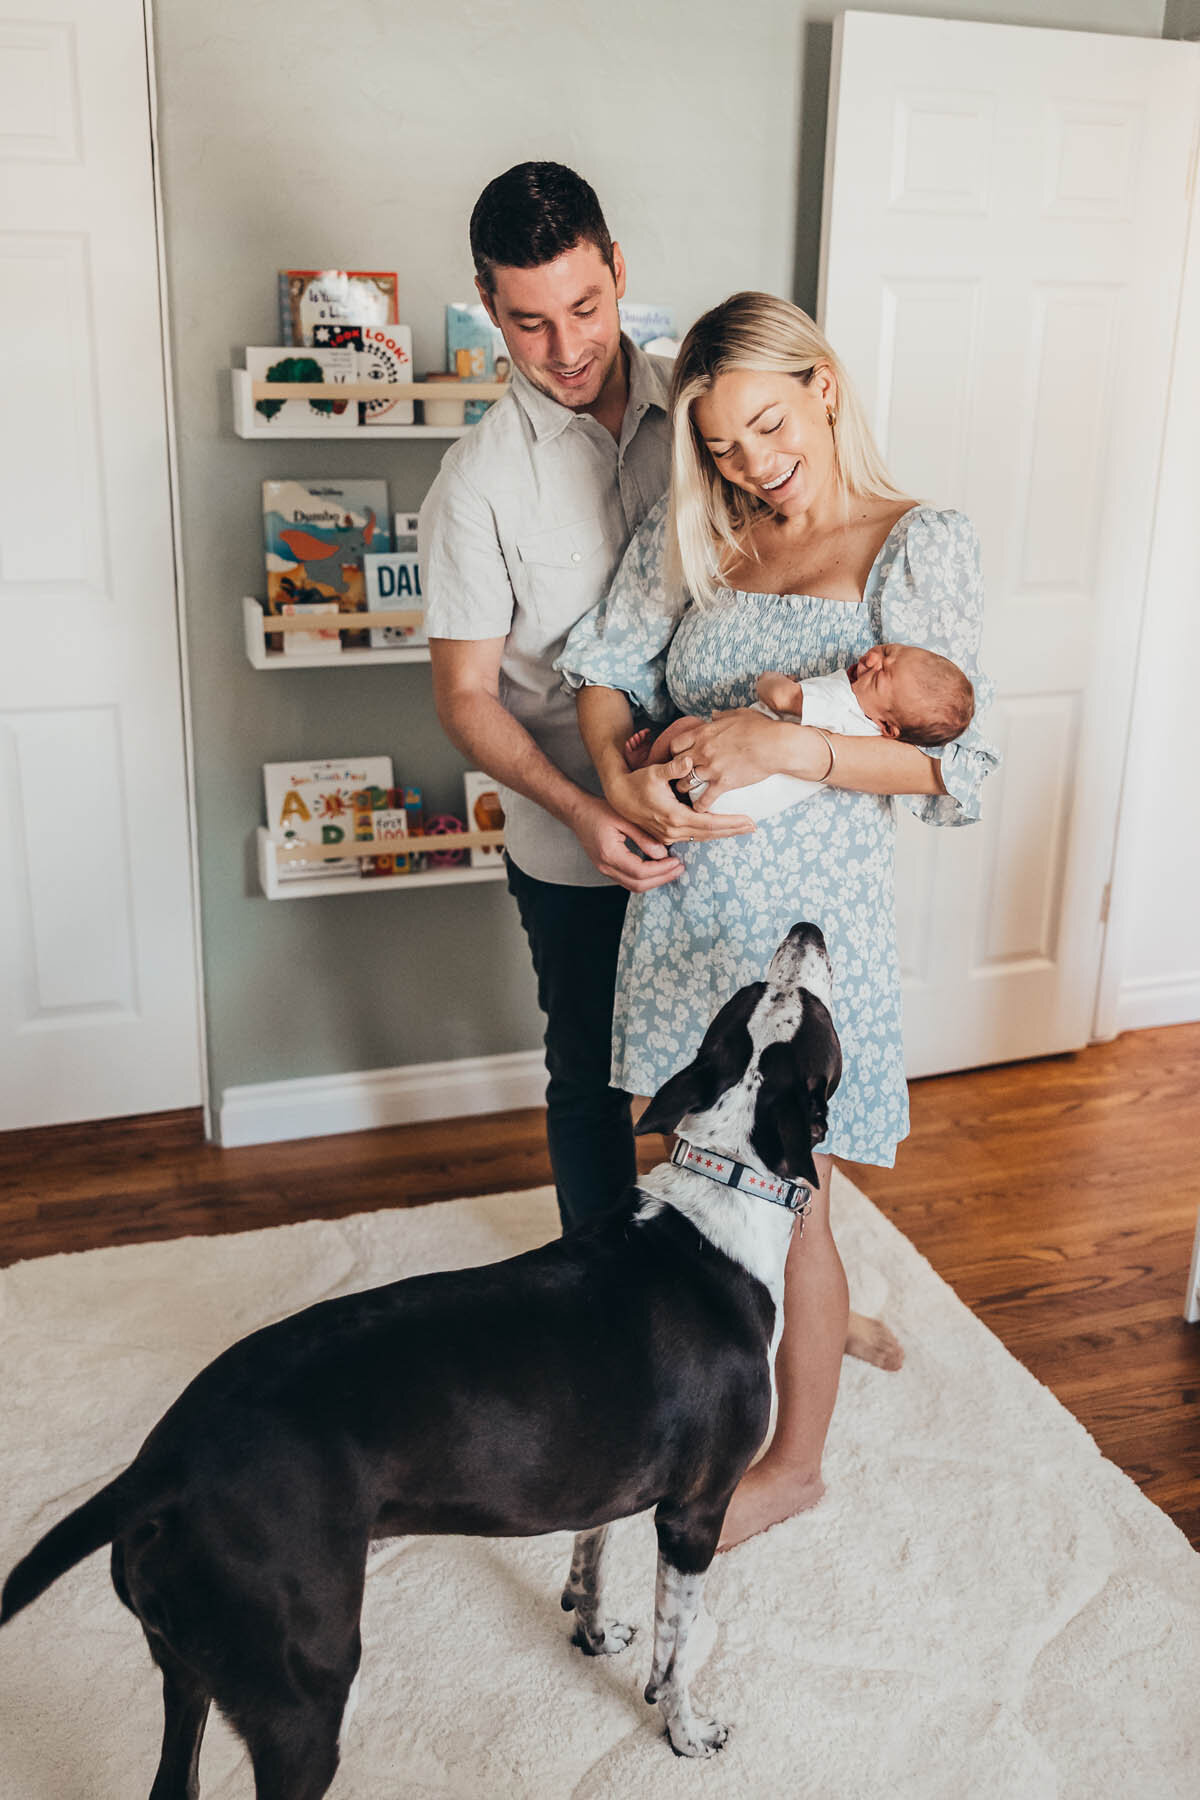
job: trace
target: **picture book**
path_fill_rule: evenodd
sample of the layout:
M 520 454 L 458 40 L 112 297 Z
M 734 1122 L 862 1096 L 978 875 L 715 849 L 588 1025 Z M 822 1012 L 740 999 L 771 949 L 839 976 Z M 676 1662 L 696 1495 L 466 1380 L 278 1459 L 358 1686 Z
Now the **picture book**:
M 363 326 L 357 379 L 364 381 L 409 382 L 413 380 L 411 329 L 405 324 Z M 414 401 L 393 398 L 362 403 L 362 421 L 365 426 L 411 424 L 414 420 Z
M 300 658 L 340 653 L 342 647 L 339 629 L 335 625 L 330 628 L 313 631 L 285 631 L 278 635 L 282 636 L 285 656 Z M 336 619 L 340 610 L 336 600 L 311 603 L 286 602 L 278 609 L 282 617 L 301 615 L 331 615 Z
M 291 348 L 247 347 L 246 368 L 251 381 L 323 383 L 335 387 L 339 384 L 359 379 L 361 329 L 356 327 L 353 336 L 358 340 L 333 347 Z M 297 431 L 316 436 L 327 430 L 340 430 L 358 423 L 358 404 L 331 397 L 327 399 L 260 399 L 254 402 L 255 423 L 266 430 Z
M 479 771 L 469 771 L 464 774 L 467 828 L 469 832 L 503 830 L 504 816 L 499 797 L 498 786 L 494 778 Z M 502 860 L 503 846 L 473 846 L 470 851 L 471 867 L 493 867 Z
M 675 339 L 674 319 L 671 310 L 665 307 L 621 300 L 618 307 L 622 329 L 636 346 L 645 347 L 659 339 Z
M 368 611 L 392 610 L 424 613 L 417 548 L 417 515 L 396 513 L 394 524 L 395 549 L 390 553 L 368 554 L 364 559 Z M 370 628 L 370 641 L 373 648 L 424 646 L 429 642 L 423 623 L 411 622 L 402 625 Z
M 421 853 L 404 854 L 401 847 L 408 837 L 421 835 L 423 825 L 422 795 L 418 788 L 406 787 L 387 790 L 369 789 L 361 791 L 355 798 L 355 838 L 361 843 L 370 842 L 389 847 L 376 856 L 365 856 L 360 859 L 363 879 L 373 879 L 387 875 L 412 873 L 421 867 Z
M 468 380 L 505 380 L 511 372 L 510 361 L 502 334 L 492 322 L 482 304 L 455 303 L 446 305 L 446 369 Z M 467 423 L 477 422 L 491 402 L 474 400 L 466 402 L 464 418 Z
M 291 846 L 310 844 L 335 845 L 354 840 L 355 797 L 372 788 L 386 795 L 394 783 L 390 756 L 369 757 L 266 764 L 263 769 L 267 826 L 274 843 Z M 279 881 L 359 874 L 359 858 L 332 858 L 327 861 L 307 860 L 279 864 Z
M 317 333 L 320 326 L 384 326 L 398 322 L 397 290 L 398 282 L 395 272 L 344 270 L 289 270 L 279 270 L 278 281 L 281 338 L 286 345 L 313 345 L 322 342 Z
M 391 549 L 386 482 L 379 480 L 264 481 L 263 506 L 267 578 L 266 613 L 277 615 L 285 604 L 311 604 L 334 598 L 343 614 L 364 611 L 366 604 L 363 558 L 369 552 Z M 347 648 L 369 643 L 368 631 L 347 631 L 341 640 Z M 269 633 L 266 647 L 279 649 L 282 633 Z

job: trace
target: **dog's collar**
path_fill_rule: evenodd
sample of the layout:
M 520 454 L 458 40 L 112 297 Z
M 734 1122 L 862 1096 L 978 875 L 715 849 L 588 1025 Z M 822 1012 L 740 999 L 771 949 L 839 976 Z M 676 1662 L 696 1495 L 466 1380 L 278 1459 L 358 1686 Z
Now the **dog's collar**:
M 811 1191 L 805 1186 L 753 1168 L 737 1160 L 678 1138 L 671 1154 L 671 1163 L 690 1169 L 718 1183 L 767 1200 L 790 1211 L 802 1221 L 807 1214 L 811 1203 Z

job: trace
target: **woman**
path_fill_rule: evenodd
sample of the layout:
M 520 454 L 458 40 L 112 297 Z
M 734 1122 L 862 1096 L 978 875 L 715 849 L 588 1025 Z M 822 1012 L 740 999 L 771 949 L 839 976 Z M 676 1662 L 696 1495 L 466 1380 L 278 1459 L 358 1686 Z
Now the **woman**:
M 721 1543 L 726 1547 L 819 1500 L 821 1454 L 836 1395 L 848 1313 L 846 1280 L 829 1225 L 831 1156 L 889 1166 L 909 1125 L 902 1053 L 893 869 L 894 795 L 930 824 L 964 824 L 978 817 L 980 783 L 998 758 L 973 727 L 943 749 L 926 750 L 888 738 L 844 737 L 750 711 L 758 675 L 774 668 L 800 678 L 848 667 L 886 641 L 923 645 L 955 661 L 988 699 L 975 662 L 983 613 L 977 537 L 964 515 L 914 503 L 891 483 L 843 369 L 822 334 L 799 308 L 765 294 L 740 293 L 698 320 L 680 350 L 673 382 L 672 490 L 632 540 L 608 598 L 573 629 L 558 665 L 578 692 L 580 727 L 613 809 L 676 849 L 685 866 L 681 879 L 631 899 L 622 942 L 614 1032 L 613 1084 L 647 1097 L 694 1054 L 707 1023 L 737 986 L 761 977 L 772 950 L 795 920 L 810 918 L 824 931 L 834 970 L 834 1017 L 845 1066 L 817 1163 L 821 1186 L 787 1265 L 784 1334 L 777 1361 L 779 1417 L 772 1443 L 733 1496 Z M 750 835 L 706 839 L 698 819 L 722 793 L 777 772 L 824 782 L 829 796 L 762 822 Z M 657 724 L 686 715 L 667 763 L 630 771 L 623 755 L 635 706 Z M 707 782 L 693 813 L 670 784 Z

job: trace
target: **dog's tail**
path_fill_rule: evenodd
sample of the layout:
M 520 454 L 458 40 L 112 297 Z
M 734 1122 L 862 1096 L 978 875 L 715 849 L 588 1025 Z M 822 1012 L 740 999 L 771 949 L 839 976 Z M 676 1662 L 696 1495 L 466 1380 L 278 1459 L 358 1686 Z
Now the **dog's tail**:
M 50 1530 L 12 1570 L 4 1586 L 0 1609 L 0 1625 L 7 1622 L 86 1556 L 110 1542 L 121 1526 L 129 1508 L 128 1471 L 124 1472 Z

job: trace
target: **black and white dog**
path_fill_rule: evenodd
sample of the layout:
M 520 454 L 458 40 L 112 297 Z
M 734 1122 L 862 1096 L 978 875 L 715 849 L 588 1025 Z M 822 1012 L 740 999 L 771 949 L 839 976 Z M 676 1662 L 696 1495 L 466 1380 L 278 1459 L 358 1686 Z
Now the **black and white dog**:
M 561 1605 L 576 1614 L 575 1642 L 589 1655 L 620 1652 L 634 1633 L 605 1614 L 601 1575 L 608 1523 L 653 1507 L 659 1547 L 653 1658 L 646 1699 L 661 1702 L 671 1746 L 685 1756 L 709 1756 L 725 1742 L 726 1729 L 692 1711 L 689 1640 L 729 1499 L 768 1431 L 788 1243 L 817 1175 L 812 1157 L 841 1068 L 825 943 L 815 925 L 797 924 L 773 956 L 765 979 L 736 992 L 709 1027 L 695 1060 L 660 1090 L 638 1130 L 680 1132 L 676 1153 L 607 1216 L 539 1249 L 493 1266 L 418 1277 L 321 1303 L 239 1341 L 196 1378 L 155 1427 L 130 1468 L 49 1532 L 8 1577 L 0 1616 L 6 1622 L 84 1556 L 110 1542 L 116 1593 L 138 1617 L 163 1680 L 166 1725 L 151 1800 L 196 1800 L 201 1736 L 213 1700 L 249 1745 L 259 1800 L 320 1800 L 335 1775 L 344 1709 L 358 1668 L 365 1563 L 371 1538 L 412 1533 L 531 1535 L 572 1528 L 578 1534 Z

